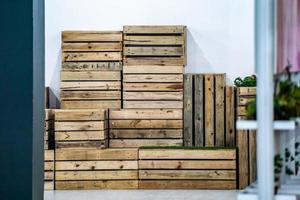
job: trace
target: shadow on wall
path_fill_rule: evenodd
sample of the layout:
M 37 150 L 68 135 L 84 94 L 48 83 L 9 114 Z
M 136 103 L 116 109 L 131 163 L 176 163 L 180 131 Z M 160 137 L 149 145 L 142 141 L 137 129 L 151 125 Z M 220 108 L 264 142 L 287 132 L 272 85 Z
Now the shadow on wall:
M 61 60 L 61 48 L 58 53 L 56 61 L 57 61 L 55 67 L 49 87 L 50 87 L 54 94 L 50 100 L 50 108 L 60 108 L 59 98 L 60 96 L 60 78 Z
M 188 64 L 186 68 L 186 72 L 189 73 L 189 72 L 198 73 L 212 72 L 213 70 L 212 66 L 211 65 L 207 59 L 205 57 L 204 53 L 195 39 L 196 38 L 201 38 L 201 37 L 200 33 L 198 33 L 191 28 L 187 29 L 187 53 L 186 51 L 187 57 L 187 62 Z M 190 55 L 198 55 L 196 56 L 188 56 Z M 191 32 L 192 29 L 193 35 Z M 192 36 L 194 35 L 195 37 Z

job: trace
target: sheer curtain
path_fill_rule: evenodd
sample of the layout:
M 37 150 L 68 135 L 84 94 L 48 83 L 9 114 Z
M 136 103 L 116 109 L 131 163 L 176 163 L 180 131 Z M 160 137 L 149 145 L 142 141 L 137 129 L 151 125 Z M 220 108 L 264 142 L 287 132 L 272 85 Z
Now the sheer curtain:
M 291 66 L 291 71 L 300 71 L 300 13 L 300 0 L 278 0 L 278 46 L 277 53 L 278 57 L 277 64 L 277 72 L 282 72 L 285 67 L 289 65 Z

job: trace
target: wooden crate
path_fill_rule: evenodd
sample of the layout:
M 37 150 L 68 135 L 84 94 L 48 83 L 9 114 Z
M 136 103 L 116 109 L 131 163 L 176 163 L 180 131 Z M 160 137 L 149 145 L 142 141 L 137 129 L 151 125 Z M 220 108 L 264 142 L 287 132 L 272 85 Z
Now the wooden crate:
M 86 190 L 109 189 L 138 189 L 138 149 L 57 149 L 55 156 L 55 186 L 57 190 Z
M 49 87 L 45 87 L 45 95 L 44 93 L 45 97 L 44 95 L 45 100 L 44 98 L 45 102 L 44 104 L 45 108 L 45 109 L 49 109 L 50 107 L 50 88 Z
M 45 109 L 45 125 L 44 142 L 44 148 L 45 150 L 50 149 L 54 149 L 54 142 L 55 144 L 54 135 L 54 128 L 55 110 L 53 109 Z
M 236 151 L 234 148 L 230 149 L 169 149 L 146 149 L 139 149 L 139 189 L 236 189 L 237 183 Z
M 124 56 L 123 60 L 125 65 L 168 65 L 166 66 L 175 65 L 182 65 L 180 66 L 186 65 L 186 26 L 123 26 L 124 52 Z
M 54 150 L 45 150 L 44 155 L 45 155 L 44 160 L 44 190 L 53 190 L 54 188 Z
M 184 66 L 162 66 L 144 65 L 139 66 L 124 66 L 123 73 L 123 108 L 183 108 L 183 76 Z
M 109 146 L 115 148 L 133 147 L 148 146 L 182 146 L 182 130 L 183 126 L 182 113 L 182 109 L 118 109 L 114 110 L 109 110 L 109 134 L 110 138 L 109 142 Z
M 256 131 L 250 130 L 238 130 L 237 133 L 236 138 L 238 150 L 239 160 L 239 188 L 242 189 L 246 187 L 255 181 L 256 181 L 257 170 L 256 153 Z M 237 87 L 237 106 L 236 110 L 238 119 L 246 119 L 247 114 L 246 110 L 246 106 L 248 102 L 256 98 L 256 87 Z
M 93 32 L 71 31 L 66 31 L 62 33 L 62 60 L 61 83 L 61 108 L 66 109 L 87 109 L 96 108 L 100 109 L 115 108 L 121 108 L 121 81 L 122 59 L 122 32 Z
M 108 145 L 108 131 L 107 122 L 108 118 L 107 114 L 107 110 L 93 109 L 86 110 L 55 110 L 55 144 L 56 148 L 75 148 L 79 147 L 90 148 L 106 148 Z
M 234 100 L 234 88 L 232 87 L 226 86 L 226 78 L 225 74 L 185 74 L 184 77 L 184 146 L 235 146 L 235 128 L 234 121 L 235 123 Z

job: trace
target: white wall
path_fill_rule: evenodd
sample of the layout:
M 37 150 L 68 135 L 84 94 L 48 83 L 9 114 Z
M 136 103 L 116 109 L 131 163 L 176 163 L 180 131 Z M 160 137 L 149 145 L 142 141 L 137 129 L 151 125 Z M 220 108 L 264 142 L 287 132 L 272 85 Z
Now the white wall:
M 46 17 L 45 21 L 46 31 L 46 85 L 52 87 L 57 95 L 59 91 L 59 74 L 61 58 L 60 53 L 60 33 L 64 30 L 122 30 L 122 25 L 187 25 L 188 29 L 188 40 L 187 44 L 188 64 L 186 68 L 186 72 L 226 72 L 231 83 L 236 76 L 242 76 L 252 74 L 254 70 L 254 0 L 46 0 L 45 7 Z

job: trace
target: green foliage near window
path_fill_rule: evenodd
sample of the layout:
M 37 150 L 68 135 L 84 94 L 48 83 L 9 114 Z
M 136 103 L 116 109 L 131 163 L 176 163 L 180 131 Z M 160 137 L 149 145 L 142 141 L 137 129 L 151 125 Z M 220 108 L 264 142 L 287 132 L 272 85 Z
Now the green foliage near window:
M 234 81 L 235 86 L 238 87 L 256 87 L 256 76 L 254 75 L 250 76 L 246 76 L 243 80 L 241 77 L 236 78 Z

